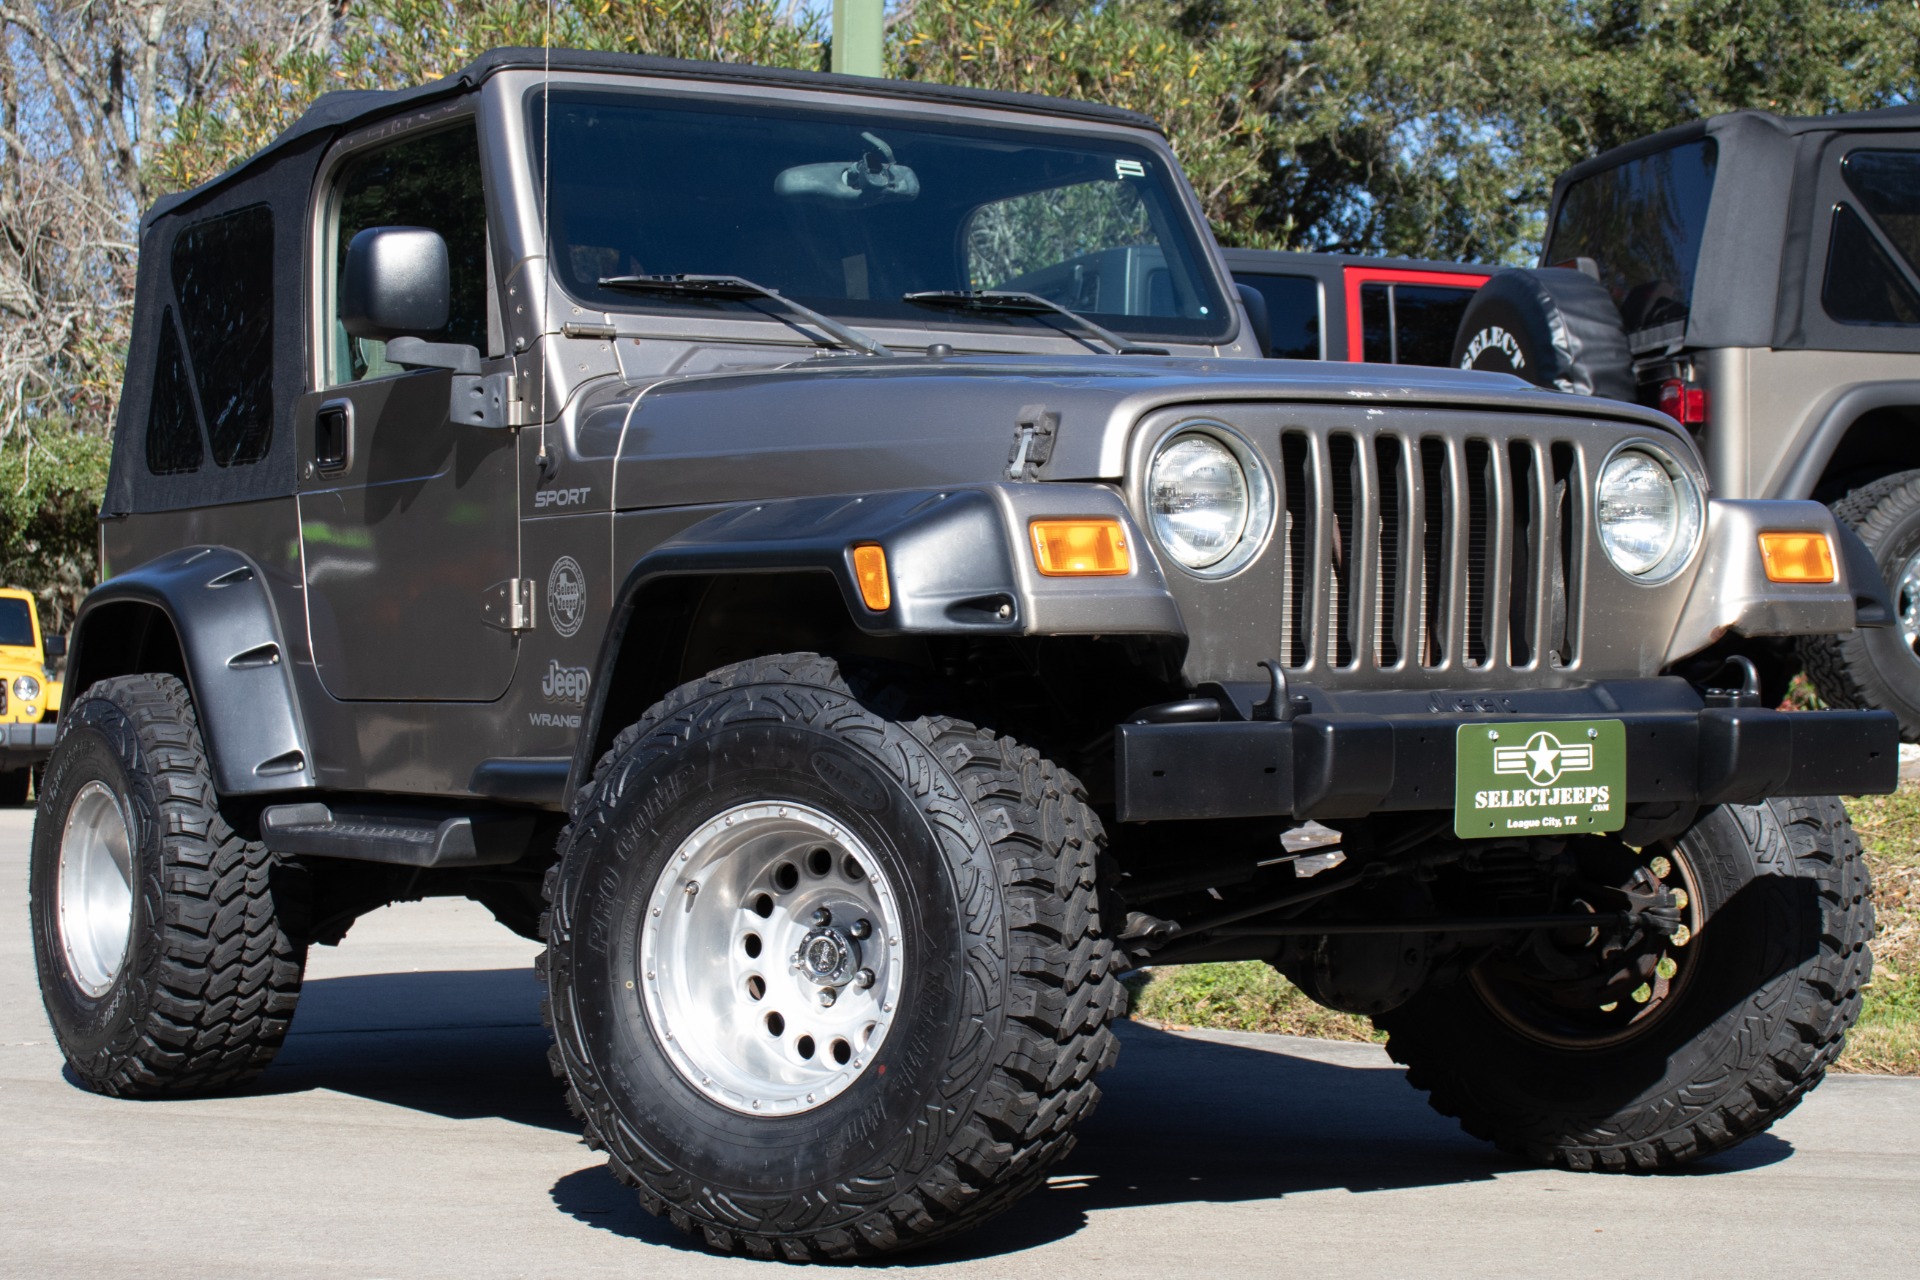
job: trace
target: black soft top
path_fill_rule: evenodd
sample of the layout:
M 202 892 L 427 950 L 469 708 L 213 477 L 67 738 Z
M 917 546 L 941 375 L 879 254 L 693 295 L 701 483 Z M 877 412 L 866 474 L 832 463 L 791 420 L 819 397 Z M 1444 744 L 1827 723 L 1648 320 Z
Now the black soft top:
M 436 81 L 397 90 L 342 90 L 324 94 L 273 141 L 223 174 L 191 190 L 160 198 L 146 215 L 152 220 L 238 181 L 287 154 L 303 151 L 301 144 L 318 135 L 332 135 L 401 109 L 471 92 L 499 71 L 551 69 L 556 72 L 642 75 L 650 77 L 844 92 L 942 104 L 1018 111 L 1161 131 L 1157 122 L 1144 114 L 1101 104 L 1022 93 L 741 64 L 711 62 L 601 51 L 503 47 L 486 51 L 458 71 Z
M 1920 135 L 1920 104 L 1811 117 L 1788 117 L 1757 110 L 1736 111 L 1690 122 L 1608 150 L 1563 172 L 1554 185 L 1548 224 L 1552 229 L 1569 186 L 1608 169 L 1704 137 L 1715 141 L 1718 157 L 1685 338 L 1688 347 L 1753 347 L 1906 352 L 1920 347 L 1920 335 L 1909 329 L 1839 324 L 1826 316 L 1817 299 L 1827 248 L 1827 207 L 1835 196 L 1835 151 L 1854 138 L 1903 133 Z
M 831 74 L 626 54 L 554 49 L 516 48 L 488 50 L 458 72 L 432 83 L 391 91 L 359 90 L 326 93 L 269 144 L 225 173 L 191 190 L 163 197 L 142 218 L 135 306 L 104 514 L 157 511 L 282 497 L 295 491 L 295 404 L 305 391 L 306 294 L 303 282 L 307 205 L 322 156 L 341 133 L 403 111 L 473 93 L 497 71 L 551 69 L 557 73 L 596 73 L 838 92 L 944 104 L 957 109 L 987 108 L 1159 130 L 1149 117 L 1116 108 L 1033 95 Z M 155 381 L 182 308 L 169 260 L 181 230 L 224 217 L 263 210 L 271 217 L 273 289 L 263 315 L 271 334 L 271 418 L 264 457 L 230 466 L 213 459 L 182 473 L 155 473 L 142 447 L 153 418 Z M 183 368 L 200 385 L 204 371 L 187 348 Z M 195 411 L 203 420 L 207 411 L 195 398 Z

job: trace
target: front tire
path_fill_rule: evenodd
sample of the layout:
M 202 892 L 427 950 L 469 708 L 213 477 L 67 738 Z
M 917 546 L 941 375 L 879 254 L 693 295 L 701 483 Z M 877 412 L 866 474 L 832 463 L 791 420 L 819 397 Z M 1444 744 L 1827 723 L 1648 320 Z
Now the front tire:
M 305 957 L 305 944 L 289 933 L 278 899 L 275 859 L 262 845 L 236 834 L 219 812 L 194 708 L 183 683 L 170 675 L 137 675 L 101 681 L 76 700 L 44 773 L 30 864 L 30 905 L 36 965 L 47 1014 L 69 1066 L 90 1089 L 125 1098 L 221 1093 L 243 1085 L 265 1069 L 284 1038 L 297 1001 Z
M 799 1260 L 849 1260 L 921 1245 L 979 1224 L 1039 1184 L 1099 1097 L 1094 1077 L 1118 1052 L 1108 1023 L 1125 1009 L 1094 890 L 1103 834 L 1075 779 L 1028 748 L 955 720 L 900 718 L 887 693 L 813 654 L 741 662 L 677 689 L 618 738 L 578 797 L 549 886 L 548 946 L 542 958 L 557 1064 L 588 1138 L 645 1206 L 722 1251 Z
M 1568 1169 L 1643 1172 L 1672 1166 L 1739 1144 L 1792 1110 L 1840 1054 L 1871 970 L 1874 919 L 1868 872 L 1846 812 L 1837 798 L 1821 797 L 1712 808 L 1663 854 L 1650 847 L 1644 854 L 1680 868 L 1664 878 L 1692 886 L 1694 937 L 1681 936 L 1691 973 L 1665 972 L 1613 1013 L 1562 1011 L 1530 1017 L 1482 974 L 1425 993 L 1377 1022 L 1389 1032 L 1388 1051 L 1439 1112 L 1458 1118 L 1466 1131 L 1517 1155 Z
M 1835 517 L 1852 527 L 1867 545 L 1893 598 L 1897 616 L 1884 627 L 1861 628 L 1839 635 L 1808 637 L 1800 642 L 1801 656 L 1809 679 L 1828 706 L 1853 709 L 1886 709 L 1897 716 L 1903 742 L 1920 743 L 1920 471 L 1910 471 L 1883 478 L 1853 491 L 1832 506 Z

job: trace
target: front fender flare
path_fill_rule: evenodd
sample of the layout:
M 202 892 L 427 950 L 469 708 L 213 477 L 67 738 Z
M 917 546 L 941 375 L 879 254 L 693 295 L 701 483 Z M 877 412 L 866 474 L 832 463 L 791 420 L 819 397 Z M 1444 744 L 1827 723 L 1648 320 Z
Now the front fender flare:
M 75 697 L 95 680 L 133 673 L 114 646 L 108 632 L 130 605 L 158 611 L 169 621 L 177 641 L 219 794 L 223 797 L 287 791 L 315 786 L 312 757 L 289 667 L 288 652 L 260 569 L 246 555 L 226 547 L 198 546 L 173 552 L 112 578 L 90 593 L 80 607 L 70 639 L 69 686 Z
M 1156 635 L 1185 640 L 1186 628 L 1162 572 L 1119 493 L 1104 484 L 1009 484 L 767 501 L 735 506 L 694 524 L 647 553 L 630 568 L 616 596 L 572 765 L 568 798 L 592 768 L 612 682 L 640 598 L 649 585 L 671 576 L 783 572 L 825 573 L 833 576 L 854 626 L 871 635 Z M 1101 518 L 1120 520 L 1131 552 L 1131 569 L 1124 577 L 1046 577 L 1035 569 L 1027 529 L 1035 518 Z M 885 549 L 893 599 L 884 612 L 868 609 L 860 594 L 851 548 L 875 544 Z

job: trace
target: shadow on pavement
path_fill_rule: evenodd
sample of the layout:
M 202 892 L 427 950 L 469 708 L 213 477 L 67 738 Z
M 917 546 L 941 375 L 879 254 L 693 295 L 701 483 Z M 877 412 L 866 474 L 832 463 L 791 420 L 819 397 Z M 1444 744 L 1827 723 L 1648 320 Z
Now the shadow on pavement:
M 1384 1059 L 1333 1062 L 1175 1035 L 1136 1024 L 1123 1024 L 1120 1065 L 1102 1079 L 1105 1098 L 1045 1187 L 975 1233 L 888 1263 L 917 1266 L 1019 1252 L 1072 1235 L 1097 1211 L 1186 1202 L 1245 1202 L 1329 1189 L 1361 1192 L 1467 1183 L 1530 1167 L 1463 1133 L 1452 1120 L 1437 1115 Z M 310 981 L 285 1049 L 260 1084 L 266 1093 L 326 1088 L 456 1119 L 493 1116 L 571 1134 L 579 1132 L 547 1067 L 548 1035 L 538 1021 L 539 984 L 530 971 L 516 969 L 364 975 Z M 556 1208 L 593 1227 L 658 1244 L 698 1251 L 700 1243 L 649 1214 L 596 1162 L 556 1181 L 551 1193 Z M 1766 1134 L 1687 1168 L 1691 1174 L 1724 1173 L 1771 1164 L 1792 1154 L 1791 1143 Z

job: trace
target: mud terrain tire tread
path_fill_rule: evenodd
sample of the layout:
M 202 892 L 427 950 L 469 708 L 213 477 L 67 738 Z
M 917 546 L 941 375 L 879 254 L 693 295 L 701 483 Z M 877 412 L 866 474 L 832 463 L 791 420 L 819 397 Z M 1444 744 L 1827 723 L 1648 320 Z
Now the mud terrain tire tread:
M 285 1038 L 300 993 L 306 946 L 290 934 L 277 910 L 272 886 L 275 858 L 264 845 L 235 833 L 218 811 L 209 764 L 192 702 L 183 682 L 169 674 L 118 677 L 90 686 L 69 725 L 86 724 L 108 736 L 129 775 L 147 781 L 125 798 L 134 808 L 136 845 L 143 826 L 158 830 L 163 864 L 157 877 L 143 870 L 140 884 L 162 886 L 158 903 L 136 886 L 133 964 L 121 977 L 135 985 L 132 1018 L 120 1033 L 85 1059 L 68 1058 L 79 1075 L 98 1092 L 124 1098 L 177 1097 L 227 1092 L 249 1083 L 268 1066 Z M 43 990 L 62 976 L 45 972 L 52 960 L 39 946 Z M 119 714 L 101 714 L 84 703 L 107 702 Z
M 1915 694 L 1895 701 L 1888 697 L 1887 681 L 1868 650 L 1870 633 L 1859 629 L 1844 634 L 1805 637 L 1797 644 L 1806 675 L 1828 706 L 1840 709 L 1889 709 L 1899 717 L 1902 741 L 1920 743 L 1920 705 L 1901 706 L 1920 703 L 1920 663 L 1915 663 L 1912 675 Z M 1887 476 L 1851 491 L 1830 506 L 1835 516 L 1859 534 L 1878 560 L 1882 545 L 1920 506 L 1920 469 Z M 1898 583 L 1889 582 L 1889 590 L 1897 599 Z M 1897 628 L 1897 619 L 1888 625 Z
M 1074 1144 L 1072 1127 L 1092 1113 L 1100 1095 L 1094 1077 L 1115 1061 L 1119 1045 L 1109 1025 L 1127 1009 L 1112 942 L 1101 926 L 1095 889 L 1106 837 L 1079 781 L 1031 748 L 959 720 L 927 715 L 899 723 L 939 761 L 989 825 L 988 843 L 1002 877 L 1009 966 L 1004 1017 L 988 1070 L 971 1099 L 971 1111 L 949 1126 L 945 1155 L 922 1170 L 910 1189 L 877 1203 L 868 1188 L 892 1183 L 888 1168 L 864 1168 L 835 1195 L 794 1199 L 759 1232 L 703 1214 L 700 1189 L 612 1117 L 601 1083 L 581 1055 L 566 1051 L 571 1039 L 554 999 L 556 904 L 574 831 L 605 819 L 599 796 L 616 764 L 632 753 L 668 749 L 686 739 L 715 698 L 764 697 L 765 686 L 799 686 L 877 724 L 919 701 L 897 684 L 815 654 L 789 654 L 740 662 L 676 689 L 617 737 L 576 797 L 558 845 L 564 853 L 546 877 L 542 933 L 550 943 L 537 962 L 544 983 L 543 1018 L 557 1036 L 549 1058 L 591 1148 L 607 1151 L 609 1170 L 637 1192 L 642 1206 L 721 1252 L 795 1261 L 845 1261 L 927 1245 L 975 1227 L 1034 1189 Z
M 1465 1131 L 1517 1156 L 1569 1170 L 1639 1173 L 1668 1169 L 1730 1147 L 1764 1130 L 1796 1107 L 1843 1051 L 1845 1033 L 1857 1019 L 1873 963 L 1868 944 L 1875 928 L 1870 880 L 1860 845 L 1840 801 L 1835 797 L 1782 798 L 1736 809 L 1735 817 L 1751 843 L 1759 872 L 1809 877 L 1817 883 L 1818 949 L 1784 984 L 1785 1008 L 1746 1006 L 1741 1033 L 1725 1038 L 1713 1057 L 1695 1063 L 1685 1097 L 1655 1096 L 1600 1123 L 1572 1123 L 1554 1114 L 1525 1114 L 1487 1102 L 1483 1080 L 1449 1037 L 1452 1026 L 1432 1019 L 1381 1019 L 1389 1031 L 1388 1052 L 1439 1113 L 1458 1119 Z

